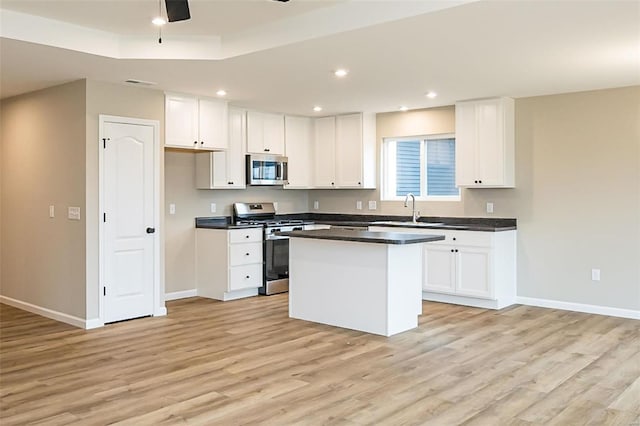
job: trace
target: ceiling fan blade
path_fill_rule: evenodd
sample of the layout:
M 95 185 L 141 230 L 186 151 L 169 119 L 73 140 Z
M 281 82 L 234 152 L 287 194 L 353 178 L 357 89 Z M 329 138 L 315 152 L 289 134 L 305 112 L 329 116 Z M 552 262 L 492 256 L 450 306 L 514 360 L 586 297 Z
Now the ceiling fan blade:
M 165 0 L 168 22 L 173 22 L 187 20 L 191 18 L 189 9 L 188 0 Z

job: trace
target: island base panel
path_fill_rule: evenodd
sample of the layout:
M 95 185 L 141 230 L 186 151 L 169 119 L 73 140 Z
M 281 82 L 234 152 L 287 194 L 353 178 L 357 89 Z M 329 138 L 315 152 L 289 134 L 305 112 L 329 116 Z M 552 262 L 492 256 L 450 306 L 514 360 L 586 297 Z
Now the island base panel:
M 420 244 L 402 245 L 372 244 L 355 242 L 290 238 L 290 278 L 289 307 L 290 317 L 387 336 L 395 334 L 417 327 L 417 317 L 422 313 L 421 296 L 421 257 L 422 249 Z

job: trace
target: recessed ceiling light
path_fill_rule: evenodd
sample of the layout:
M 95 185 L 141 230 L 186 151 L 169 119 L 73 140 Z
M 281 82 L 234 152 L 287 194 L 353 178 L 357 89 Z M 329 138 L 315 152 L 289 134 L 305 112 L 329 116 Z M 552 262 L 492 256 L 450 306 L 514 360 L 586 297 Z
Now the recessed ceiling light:
M 164 18 L 160 17 L 155 17 L 154 19 L 153 17 L 152 23 L 157 26 L 162 26 L 166 24 L 166 20 Z
M 344 77 L 349 73 L 348 70 L 344 69 L 338 69 L 334 71 L 334 75 L 337 77 Z
M 430 92 L 427 92 L 425 96 L 428 98 L 433 99 L 437 97 L 437 93 L 433 91 L 428 91 Z
M 314 106 L 313 109 L 313 111 L 318 112 L 322 111 L 323 108 L 320 106 Z
M 400 111 L 405 112 L 409 110 L 410 109 L 406 106 L 400 106 L 399 109 Z
M 216 95 L 222 97 L 226 96 L 227 92 L 223 89 L 221 89 L 216 92 Z

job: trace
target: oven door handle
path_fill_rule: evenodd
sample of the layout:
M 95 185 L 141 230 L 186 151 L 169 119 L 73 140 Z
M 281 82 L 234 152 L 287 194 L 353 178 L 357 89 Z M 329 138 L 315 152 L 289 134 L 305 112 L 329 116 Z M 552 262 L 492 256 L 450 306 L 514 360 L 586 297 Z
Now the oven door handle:
M 266 237 L 267 242 L 269 240 L 278 240 L 289 239 L 289 236 L 283 235 L 279 235 L 271 234 Z

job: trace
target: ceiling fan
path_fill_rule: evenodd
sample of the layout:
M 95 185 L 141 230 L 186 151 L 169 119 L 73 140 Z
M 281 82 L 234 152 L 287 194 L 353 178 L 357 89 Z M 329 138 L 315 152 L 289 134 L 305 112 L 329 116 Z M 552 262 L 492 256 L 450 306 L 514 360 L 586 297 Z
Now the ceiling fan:
M 175 22 L 180 21 L 187 20 L 191 18 L 189 9 L 188 0 L 165 0 L 168 22 Z M 290 0 L 272 0 L 279 2 L 287 2 Z

